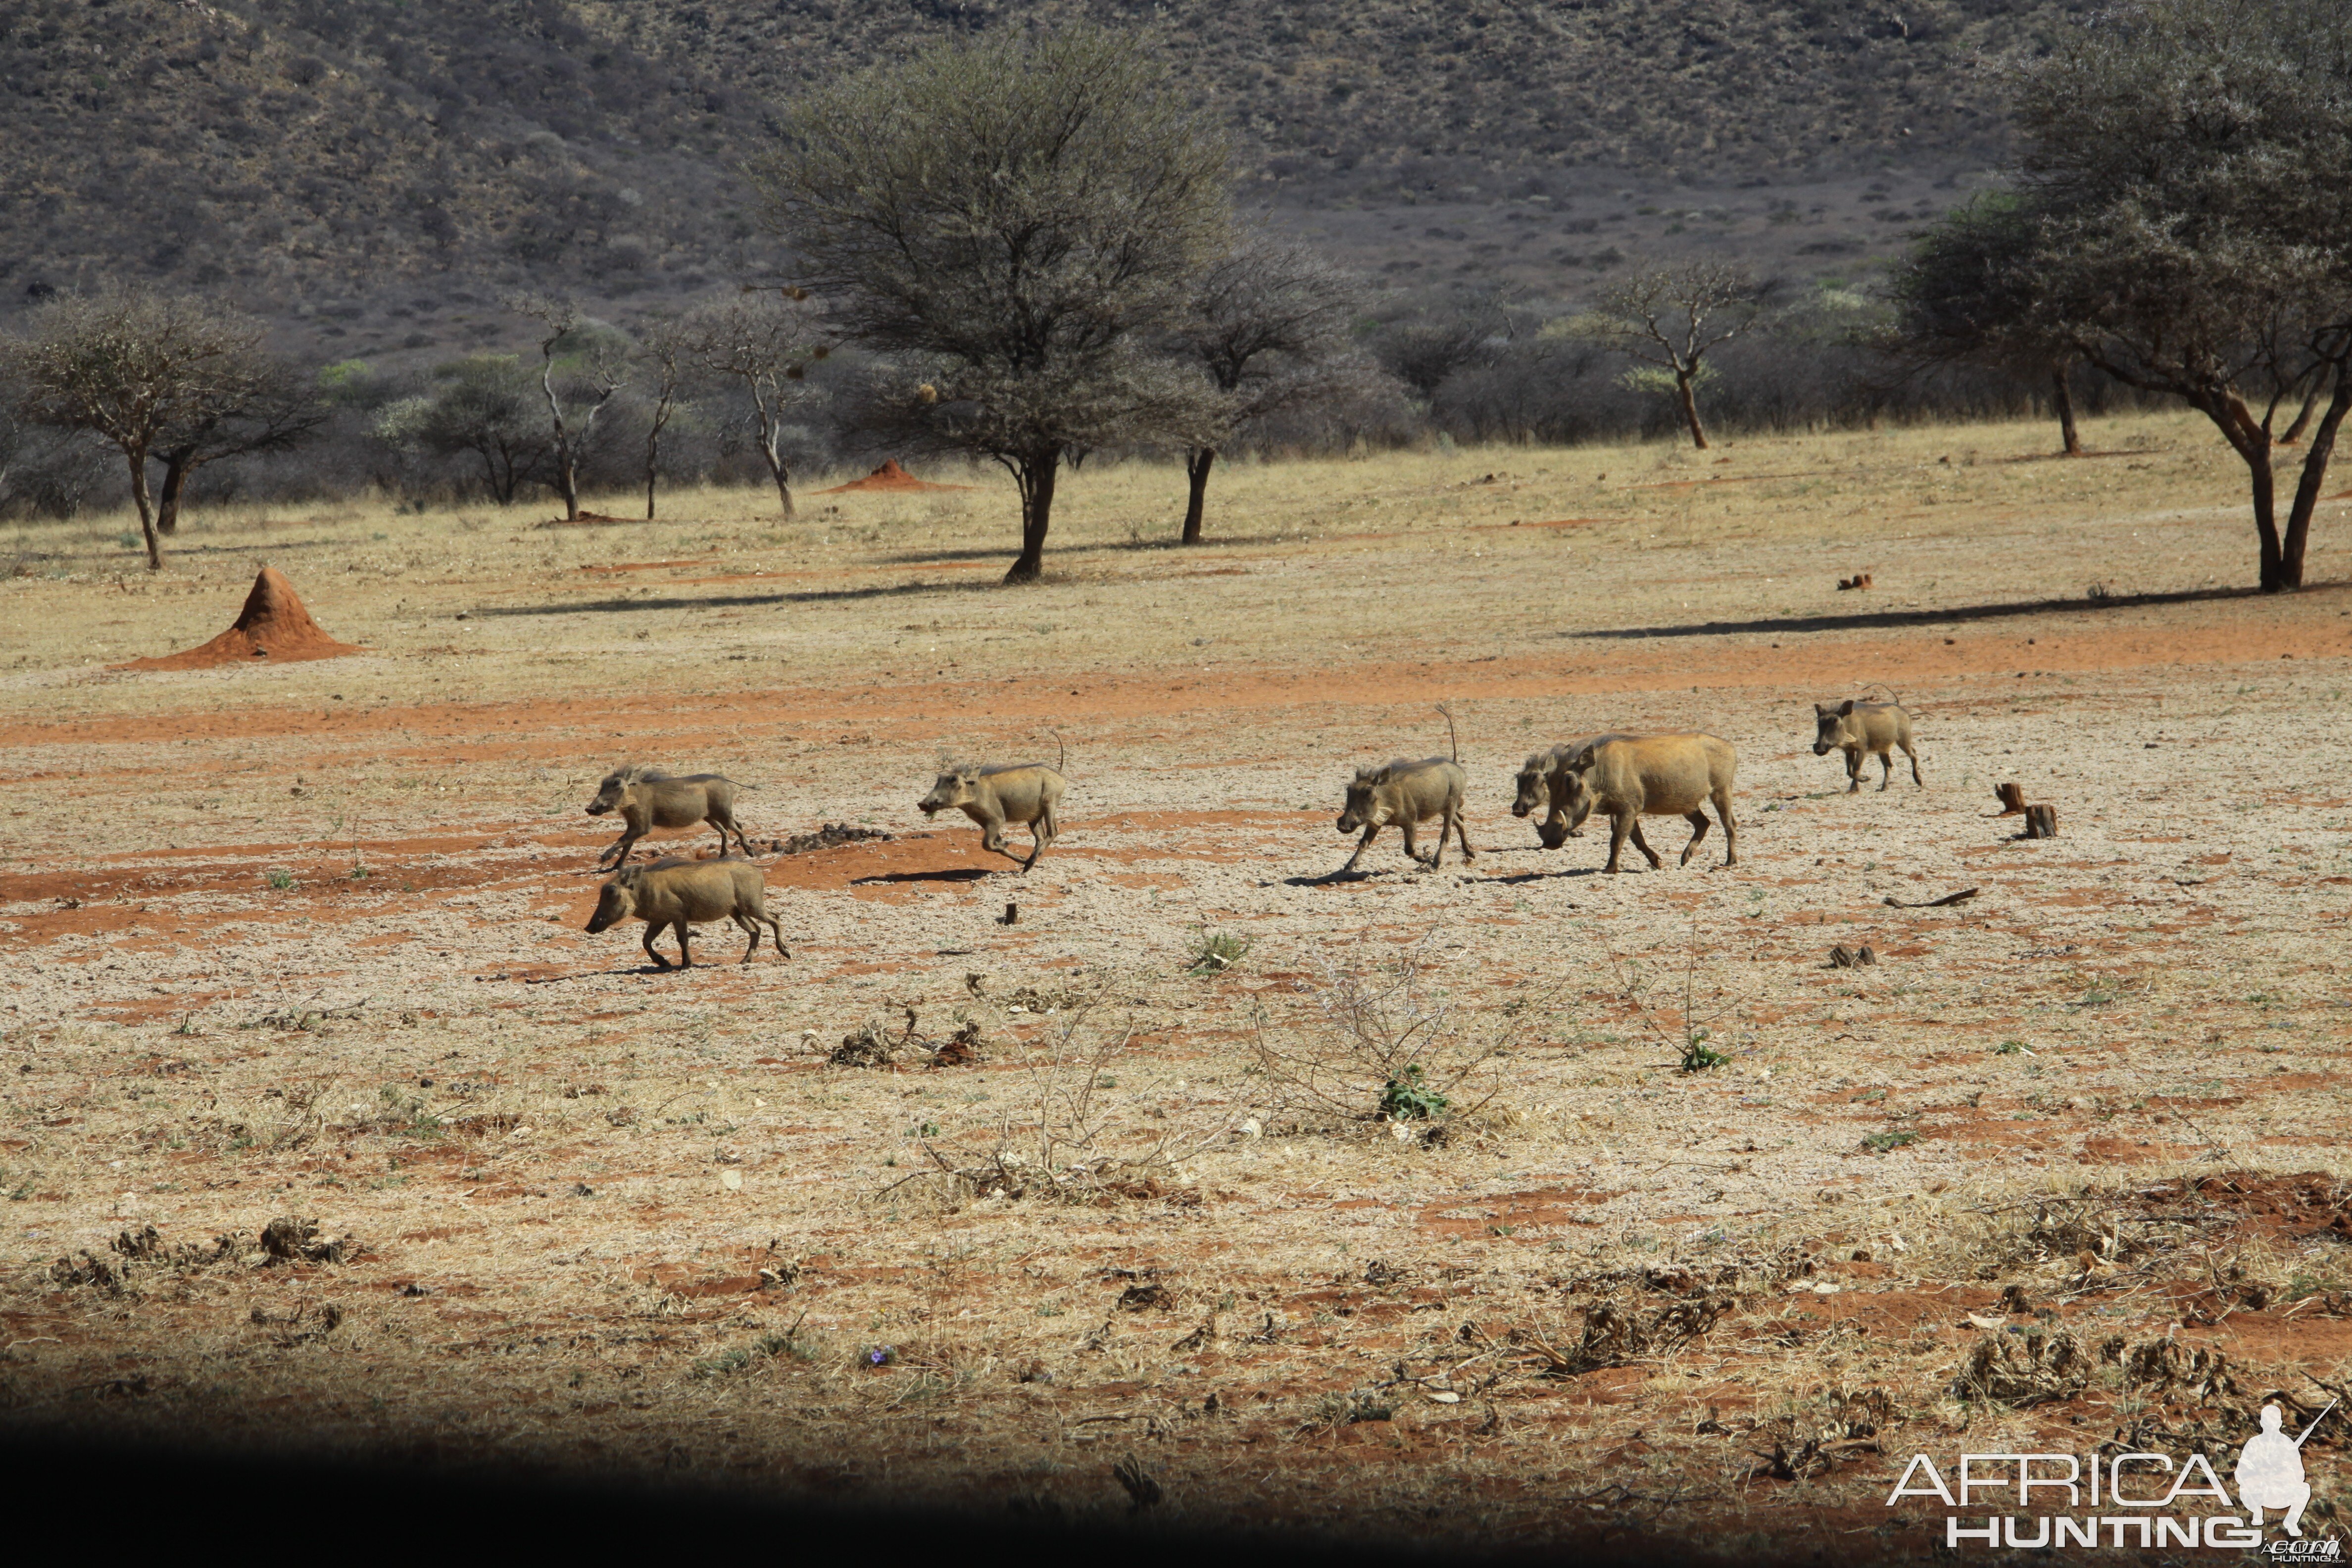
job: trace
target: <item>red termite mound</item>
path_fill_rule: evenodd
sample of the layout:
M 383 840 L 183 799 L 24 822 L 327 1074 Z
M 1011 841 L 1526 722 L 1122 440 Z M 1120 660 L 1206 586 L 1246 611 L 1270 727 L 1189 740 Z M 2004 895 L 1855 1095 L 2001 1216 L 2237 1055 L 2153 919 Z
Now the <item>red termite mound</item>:
M 137 659 L 110 667 L 119 669 L 190 669 L 260 661 L 283 662 L 326 658 L 365 651 L 359 647 L 334 640 L 315 622 L 284 575 L 273 567 L 262 567 L 234 626 L 200 647 L 165 657 Z
M 908 474 L 893 460 L 887 461 L 864 478 L 815 493 L 827 494 L 880 490 L 899 491 L 955 490 L 973 488 L 969 486 L 934 483 L 919 479 Z

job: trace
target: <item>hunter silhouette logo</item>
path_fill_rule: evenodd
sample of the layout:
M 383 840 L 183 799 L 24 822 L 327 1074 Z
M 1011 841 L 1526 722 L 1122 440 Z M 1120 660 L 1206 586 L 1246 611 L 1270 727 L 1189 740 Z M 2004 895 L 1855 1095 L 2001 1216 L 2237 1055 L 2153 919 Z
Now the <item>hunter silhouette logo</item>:
M 2305 1474 L 2300 1447 L 2337 1403 L 2333 1400 L 2300 1436 L 2289 1439 L 2282 1430 L 2283 1415 L 2278 1405 L 2266 1404 L 2260 1413 L 2261 1431 L 2244 1444 L 2235 1471 L 2241 1504 L 2248 1510 L 2250 1526 L 2260 1528 L 2264 1509 L 2285 1510 L 2281 1523 L 2288 1536 L 2301 1537 L 2301 1516 L 2313 1493 Z

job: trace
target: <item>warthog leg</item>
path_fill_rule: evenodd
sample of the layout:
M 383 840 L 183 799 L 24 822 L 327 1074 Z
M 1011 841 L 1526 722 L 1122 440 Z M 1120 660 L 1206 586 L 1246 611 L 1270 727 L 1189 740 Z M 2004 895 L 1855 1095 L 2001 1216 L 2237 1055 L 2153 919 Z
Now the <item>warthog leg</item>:
M 666 928 L 665 924 L 648 921 L 642 941 L 642 944 L 646 954 L 660 970 L 667 971 L 675 967 L 654 945 L 656 936 Z M 683 930 L 681 926 L 681 950 L 683 954 L 685 950 L 682 937 Z
M 1378 825 L 1368 825 L 1360 838 L 1355 851 L 1339 869 L 1339 874 L 1345 874 L 1355 870 L 1365 853 L 1370 847 L 1380 830 Z
M 750 934 L 750 943 L 740 963 L 748 964 L 756 950 L 764 926 L 772 930 L 774 945 L 778 951 L 780 963 L 790 956 L 782 939 L 780 923 L 773 917 L 761 913 L 755 915 L 739 911 L 730 917 L 738 927 Z
M 1465 818 L 1458 806 L 1450 813 L 1450 819 L 1453 829 L 1459 843 L 1465 864 L 1475 862 L 1477 854 L 1467 839 Z M 1444 828 L 1442 824 L 1441 832 L 1441 850 L 1443 845 Z
M 1844 753 L 1850 778 L 1849 793 L 1858 793 L 1861 788 L 1861 778 L 1864 766 L 1864 753 L 1859 746 L 1844 748 Z
M 1909 762 L 1916 786 L 1924 787 L 1924 780 L 1921 776 L 1916 750 L 1910 742 L 1906 742 L 1902 744 L 1902 749 Z
M 1034 843 L 1033 850 L 1022 866 L 1023 874 L 1026 874 L 1057 836 L 1058 826 L 1051 809 L 1044 810 L 1031 825 Z
M 1737 865 L 1737 826 L 1728 788 L 1723 788 L 1715 792 L 1712 796 L 1717 816 L 1721 823 L 1727 848 L 1725 866 Z
M 1682 854 L 1678 865 L 1686 866 L 1699 845 L 1709 830 L 1710 825 L 1709 820 L 1702 811 L 1695 809 L 1685 816 L 1694 827 L 1693 835 Z
M 626 827 L 621 838 L 605 851 L 599 860 L 599 866 L 615 865 L 625 862 L 631 847 L 642 835 L 643 829 L 631 826 Z
M 714 805 L 706 819 L 717 829 L 720 838 L 722 857 L 727 853 L 729 832 L 732 832 L 738 847 L 748 859 L 752 854 L 746 837 L 730 809 L 719 808 Z

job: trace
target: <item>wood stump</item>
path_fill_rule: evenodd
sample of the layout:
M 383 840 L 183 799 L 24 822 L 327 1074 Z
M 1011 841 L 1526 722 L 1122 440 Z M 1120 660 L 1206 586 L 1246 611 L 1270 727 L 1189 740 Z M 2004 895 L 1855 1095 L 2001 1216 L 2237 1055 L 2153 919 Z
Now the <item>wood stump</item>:
M 2000 816 L 2022 815 L 2028 811 L 2021 785 L 2013 782 L 1996 784 L 1995 793 L 2003 808 Z
M 2030 839 L 2055 838 L 2056 835 L 2054 808 L 2046 805 L 2036 805 L 2025 808 L 2026 823 L 2023 837 Z

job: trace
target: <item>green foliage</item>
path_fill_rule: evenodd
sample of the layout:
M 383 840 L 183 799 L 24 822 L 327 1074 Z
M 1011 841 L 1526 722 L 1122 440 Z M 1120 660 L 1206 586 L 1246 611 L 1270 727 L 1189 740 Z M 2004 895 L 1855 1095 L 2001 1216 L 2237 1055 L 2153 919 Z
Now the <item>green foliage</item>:
M 1197 976 L 1207 977 L 1224 973 L 1241 962 L 1253 948 L 1253 939 L 1239 933 L 1203 931 L 1192 944 L 1186 972 Z
M 1921 1135 L 1911 1130 L 1893 1130 L 1868 1135 L 1863 1140 L 1864 1145 L 1874 1152 L 1883 1153 L 1916 1142 Z
M 1701 1026 L 1686 1030 L 1684 1048 L 1678 1062 L 1678 1069 L 1685 1073 L 1697 1072 L 1727 1064 L 1731 1058 L 1727 1054 L 1714 1049 L 1706 1043 L 1711 1037 L 1710 1029 Z
M 1451 1099 L 1425 1082 L 1423 1066 L 1416 1062 L 1408 1064 L 1386 1082 L 1379 1107 L 1379 1114 L 1391 1121 L 1435 1120 L 1444 1117 L 1452 1108 Z
M 298 886 L 298 880 L 290 871 L 281 868 L 274 868 L 268 872 L 266 879 L 268 886 L 276 890 L 288 891 L 295 889 Z

